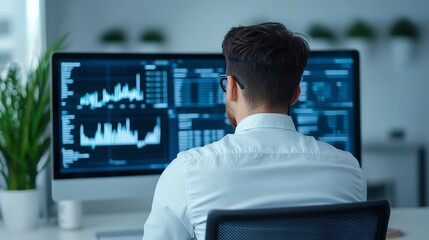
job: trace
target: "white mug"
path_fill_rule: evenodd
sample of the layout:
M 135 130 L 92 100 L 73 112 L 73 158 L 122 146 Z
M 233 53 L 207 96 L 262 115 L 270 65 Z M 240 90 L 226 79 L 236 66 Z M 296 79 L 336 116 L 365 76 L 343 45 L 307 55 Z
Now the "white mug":
M 69 229 L 69 230 L 81 228 L 82 226 L 83 217 L 82 202 L 78 201 L 66 200 L 62 201 L 58 201 L 58 220 L 60 228 L 65 229 Z

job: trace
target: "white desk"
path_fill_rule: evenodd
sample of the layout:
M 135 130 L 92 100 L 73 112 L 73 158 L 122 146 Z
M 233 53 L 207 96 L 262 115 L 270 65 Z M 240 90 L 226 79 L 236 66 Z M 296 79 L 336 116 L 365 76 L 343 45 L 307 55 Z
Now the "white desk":
M 32 231 L 28 232 L 14 232 L 5 229 L 3 222 L 0 221 L 0 239 L 3 240 L 95 240 L 95 234 L 98 232 L 105 232 L 142 229 L 148 214 L 147 212 L 139 212 L 135 213 L 114 214 L 96 215 L 84 216 L 84 228 L 77 230 L 60 230 L 55 224 L 43 225 Z M 428 239 L 429 235 L 429 208 L 401 208 L 397 209 L 392 209 L 389 228 L 400 229 L 406 235 L 395 239 L 402 240 L 415 240 Z
M 390 218 L 389 223 L 389 228 L 401 230 L 405 235 L 399 238 L 394 238 L 400 240 L 414 240 L 429 239 L 429 207 L 424 208 L 402 208 L 392 209 Z
M 83 228 L 76 230 L 62 230 L 54 223 L 41 225 L 37 228 L 28 232 L 16 232 L 5 229 L 3 221 L 0 221 L 0 240 L 96 240 L 95 234 L 101 232 L 106 232 L 130 230 L 143 229 L 144 224 L 148 216 L 148 212 L 137 212 L 135 213 L 93 215 L 85 215 L 84 218 Z

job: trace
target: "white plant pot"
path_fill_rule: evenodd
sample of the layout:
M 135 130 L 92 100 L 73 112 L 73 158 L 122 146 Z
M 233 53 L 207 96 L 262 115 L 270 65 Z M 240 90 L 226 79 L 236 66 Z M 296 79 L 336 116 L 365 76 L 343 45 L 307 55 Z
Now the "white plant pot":
M 35 228 L 38 222 L 40 209 L 39 202 L 39 195 L 37 189 L 27 190 L 6 190 L 0 189 L 0 202 L 1 210 L 3 218 L 6 228 L 11 230 L 22 231 L 27 231 Z
M 392 56 L 392 60 L 395 64 L 399 64 L 400 65 L 408 63 L 412 60 L 413 56 L 414 44 L 413 40 L 411 38 L 403 37 L 394 37 L 396 38 L 392 38 L 390 43 Z
M 371 51 L 370 46 L 370 41 L 366 39 L 362 38 L 348 38 L 346 42 L 346 47 L 352 49 L 354 49 L 358 51 L 362 59 L 364 59 L 368 57 Z
M 313 50 L 325 50 L 334 48 L 334 46 L 333 42 L 325 39 L 319 39 L 313 38 L 309 40 L 310 49 Z
M 103 43 L 101 46 L 102 51 L 104 52 L 113 53 L 117 53 L 124 52 L 128 49 L 126 49 L 126 45 L 123 43 Z
M 160 43 L 154 42 L 142 42 L 138 44 L 138 47 L 136 47 L 136 51 L 143 53 L 162 53 L 164 49 L 164 45 Z

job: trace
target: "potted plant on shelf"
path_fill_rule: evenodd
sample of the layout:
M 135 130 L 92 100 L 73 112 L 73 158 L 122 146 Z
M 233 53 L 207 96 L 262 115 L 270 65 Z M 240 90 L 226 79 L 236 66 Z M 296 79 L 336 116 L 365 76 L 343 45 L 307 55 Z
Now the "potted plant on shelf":
M 346 33 L 348 43 L 347 45 L 352 48 L 356 49 L 363 55 L 367 55 L 369 51 L 369 45 L 371 41 L 375 39 L 375 33 L 373 29 L 369 24 L 362 20 L 356 20 L 347 28 Z
M 139 37 L 139 41 L 141 44 L 140 51 L 145 52 L 152 53 L 157 52 L 161 52 L 163 49 L 165 41 L 165 37 L 164 33 L 160 29 L 154 28 L 150 28 L 146 30 L 145 30 L 141 33 Z
M 125 31 L 123 29 L 119 28 L 110 28 L 101 34 L 100 40 L 102 44 L 103 49 L 108 52 L 120 52 L 126 50 L 127 35 Z
M 419 37 L 419 30 L 416 24 L 410 20 L 406 18 L 399 18 L 394 22 L 390 28 L 389 32 L 391 37 L 391 51 L 393 55 L 392 59 L 396 62 L 400 64 L 405 62 L 411 60 L 413 55 L 413 49 Z
M 333 44 L 333 43 L 336 39 L 336 38 L 333 32 L 327 27 L 321 24 L 315 24 L 311 25 L 307 32 L 311 39 L 310 40 L 310 47 L 313 49 L 323 49 L 332 48 Z
M 2 70 L 0 78 L 0 173 L 6 185 L 4 189 L 0 189 L 0 204 L 6 228 L 17 230 L 28 230 L 36 226 L 40 212 L 39 195 L 36 186 L 36 177 L 47 165 L 49 158 L 47 153 L 50 145 L 49 125 L 50 119 L 50 95 L 49 86 L 50 56 L 53 51 L 63 48 L 64 37 L 50 48 L 39 60 L 36 68 L 29 71 L 25 78 L 17 64 L 11 64 Z

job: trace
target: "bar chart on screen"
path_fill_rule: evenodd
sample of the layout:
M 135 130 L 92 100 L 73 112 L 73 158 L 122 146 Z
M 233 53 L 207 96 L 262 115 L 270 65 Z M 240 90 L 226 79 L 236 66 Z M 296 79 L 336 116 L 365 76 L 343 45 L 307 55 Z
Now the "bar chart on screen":
M 151 131 L 149 131 L 145 134 L 143 139 L 139 139 L 139 130 L 132 130 L 130 126 L 130 119 L 126 118 L 124 126 L 122 123 L 118 123 L 116 129 L 114 129 L 112 123 L 104 123 L 102 131 L 101 123 L 97 123 L 97 129 L 93 137 L 89 137 L 85 134 L 84 125 L 80 125 L 80 146 L 84 147 L 89 146 L 93 149 L 98 146 L 113 146 L 130 145 L 134 145 L 138 148 L 142 148 L 148 145 L 157 145 L 161 143 L 161 119 L 158 115 L 156 118 L 156 124 Z
M 106 89 L 102 89 L 101 98 L 99 101 L 99 93 L 96 91 L 92 93 L 87 93 L 83 95 L 80 99 L 80 107 L 85 106 L 89 106 L 92 108 L 99 108 L 104 107 L 107 103 L 112 102 L 117 102 L 128 99 L 130 102 L 137 101 L 144 101 L 144 92 L 140 88 L 140 74 L 137 72 L 135 82 L 135 88 L 130 89 L 128 82 L 123 86 L 119 83 L 114 86 L 114 92 L 110 94 Z

